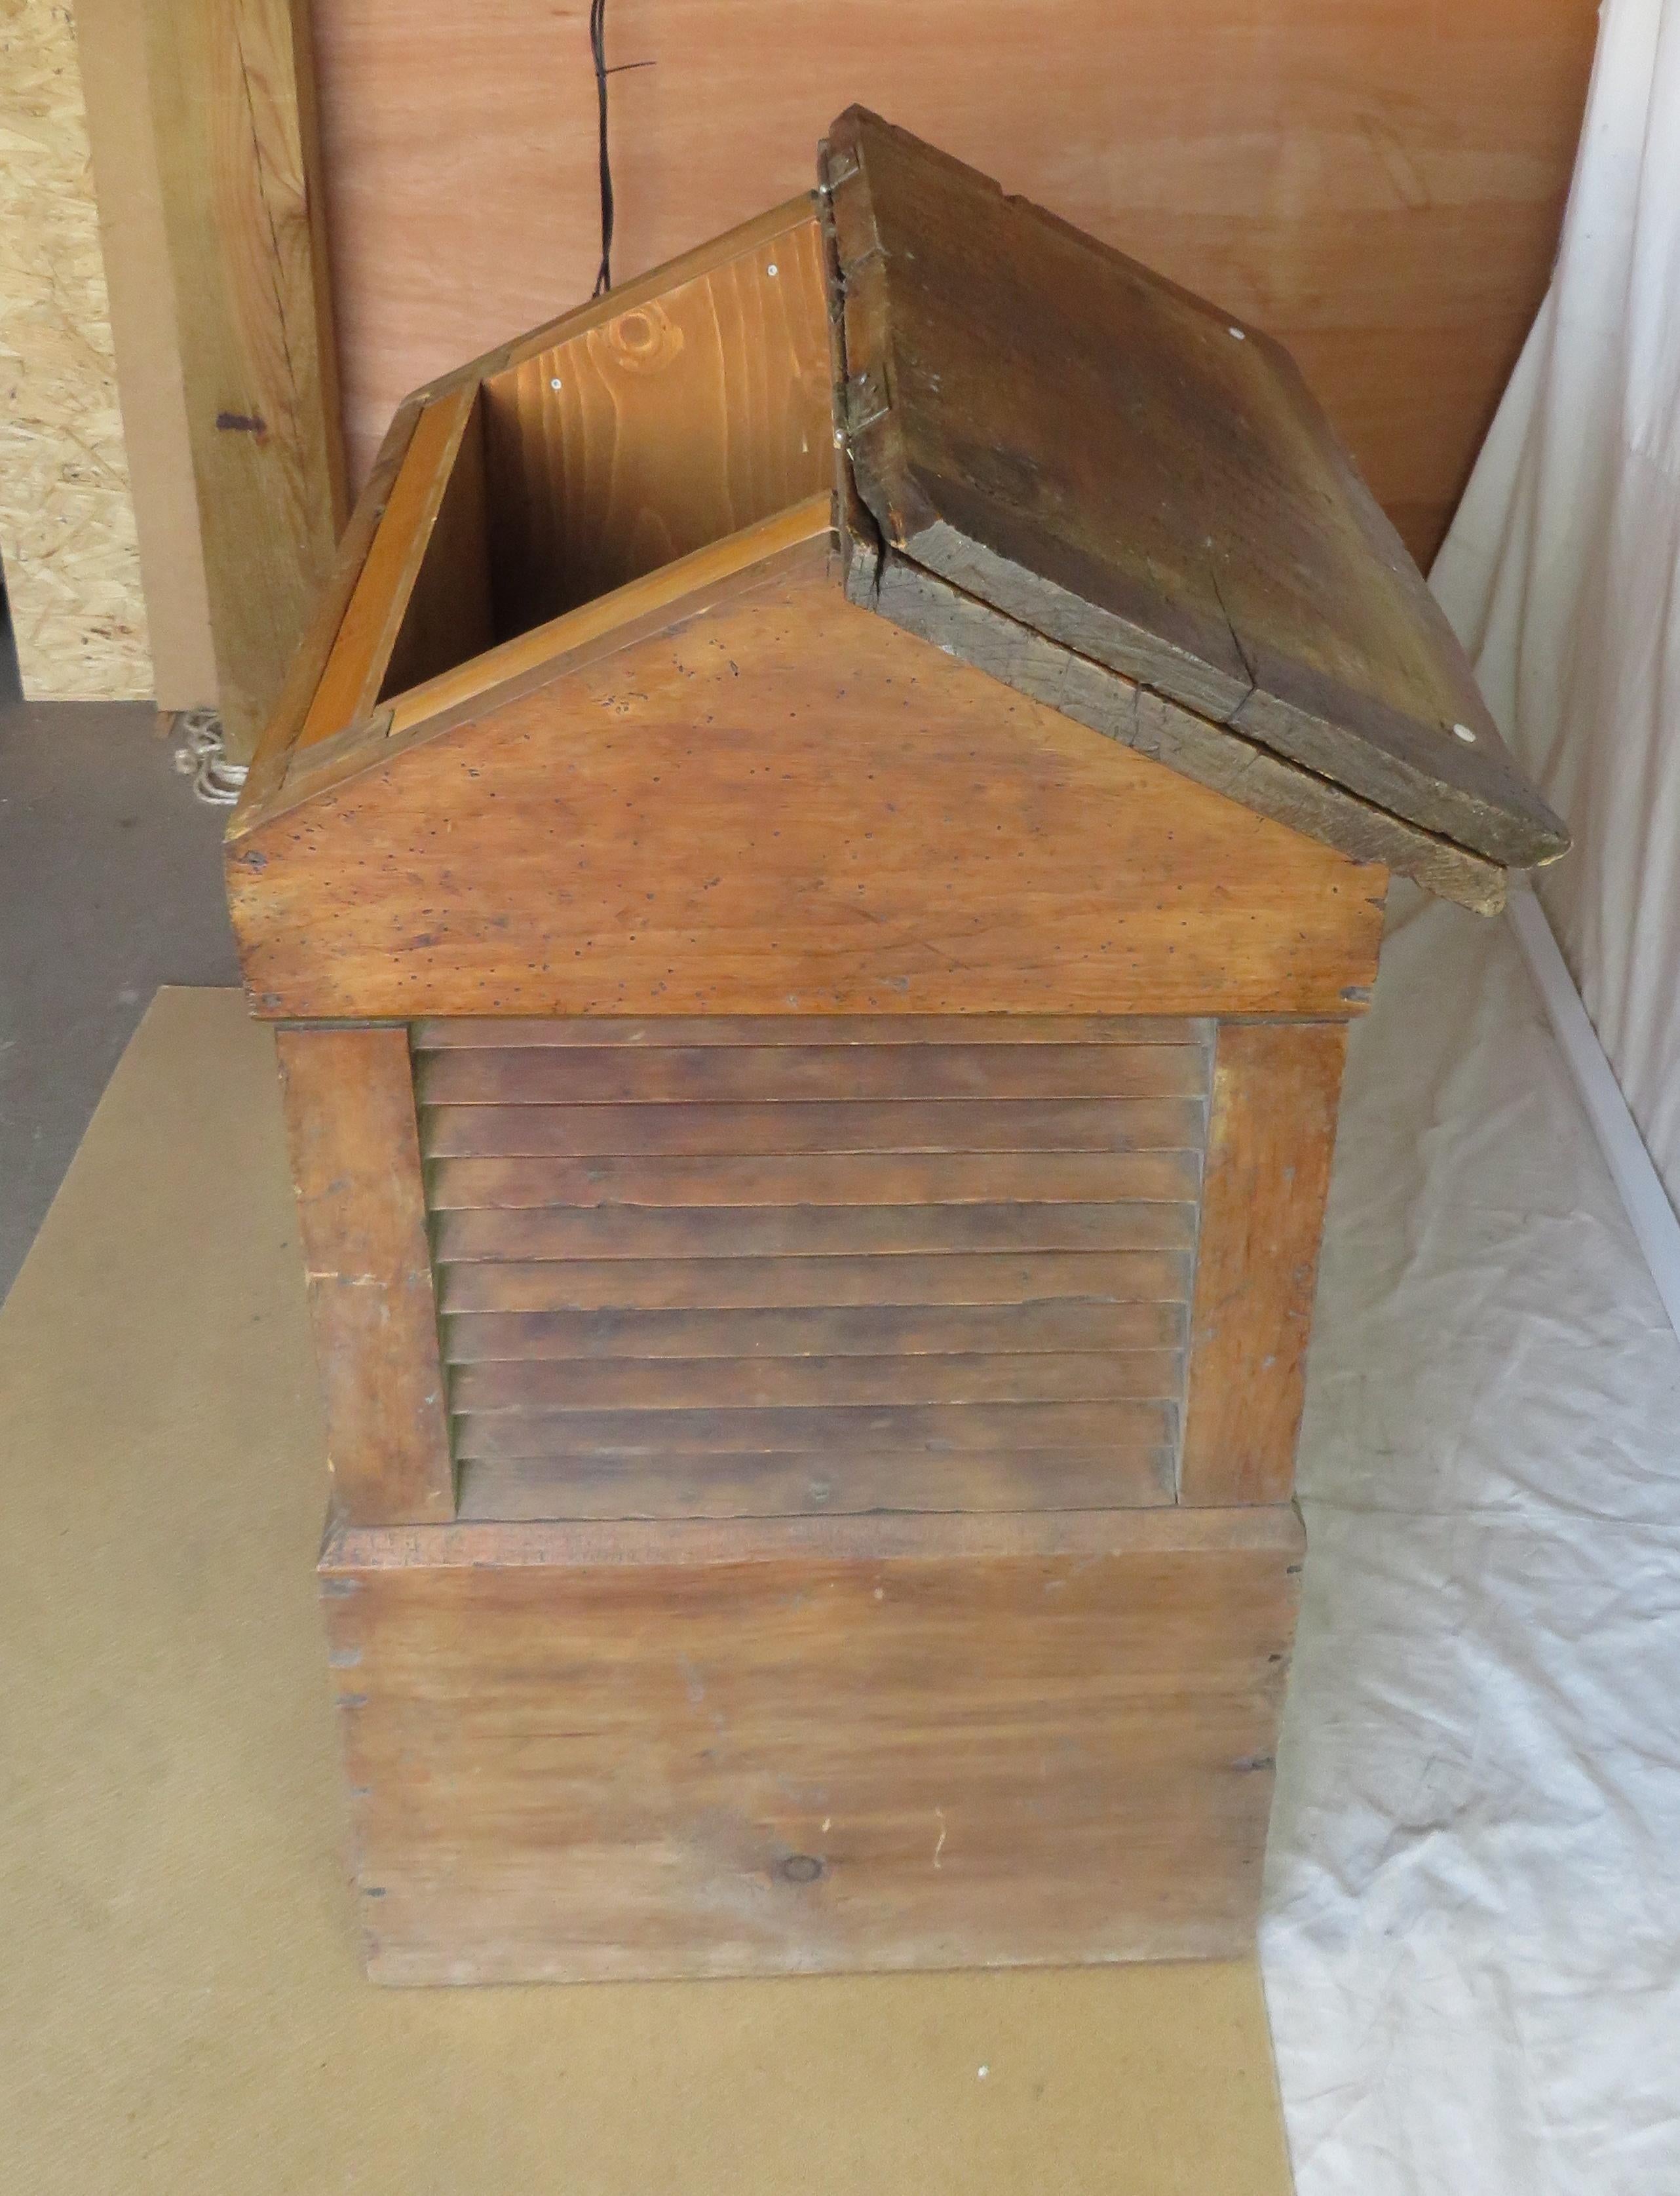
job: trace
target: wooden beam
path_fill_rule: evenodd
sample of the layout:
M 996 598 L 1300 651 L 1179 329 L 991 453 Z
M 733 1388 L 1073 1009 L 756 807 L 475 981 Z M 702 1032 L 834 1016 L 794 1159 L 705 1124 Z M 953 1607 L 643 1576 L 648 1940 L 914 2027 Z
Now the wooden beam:
M 140 581 L 152 658 L 152 695 L 161 711 L 216 707 L 217 680 L 187 417 L 181 324 L 176 311 L 150 101 L 146 20 L 128 0 L 76 0 L 75 35 L 80 61 L 138 549 Z
M 344 512 L 344 480 L 315 123 L 313 69 L 306 0 L 146 0 L 153 118 L 183 366 L 187 411 L 223 723 L 230 754 L 249 756 L 332 563 Z
M 1286 1503 L 1292 1494 L 1307 1355 L 1347 1036 L 1345 1023 L 1222 1025 L 1218 1034 L 1192 1332 L 1180 1499 L 1187 1506 Z
M 337 1509 L 348 1521 L 441 1523 L 454 1517 L 453 1477 L 407 1037 L 401 1028 L 285 1029 L 276 1034 L 280 1084 L 309 1284 L 309 1297 Z

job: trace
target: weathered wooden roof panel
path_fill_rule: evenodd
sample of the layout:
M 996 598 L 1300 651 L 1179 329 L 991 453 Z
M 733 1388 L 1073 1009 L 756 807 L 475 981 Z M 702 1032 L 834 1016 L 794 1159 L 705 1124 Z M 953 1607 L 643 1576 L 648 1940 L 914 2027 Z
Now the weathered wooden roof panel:
M 1155 691 L 1369 805 L 1499 866 L 1536 864 L 1564 851 L 1567 834 L 1514 769 L 1460 649 L 1406 550 L 1358 477 L 1286 353 L 1268 338 L 864 110 L 851 109 L 831 130 L 822 170 L 832 213 L 845 347 L 844 430 L 854 481 L 889 550 L 1079 655 Z

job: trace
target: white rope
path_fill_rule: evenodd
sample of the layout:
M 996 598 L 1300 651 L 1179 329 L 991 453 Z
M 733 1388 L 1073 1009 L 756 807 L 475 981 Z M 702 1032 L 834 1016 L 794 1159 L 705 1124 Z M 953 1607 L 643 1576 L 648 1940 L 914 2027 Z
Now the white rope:
M 236 804 L 247 775 L 247 766 L 229 760 L 225 753 L 221 721 L 215 711 L 200 709 L 181 713 L 176 724 L 183 742 L 175 751 L 175 768 L 181 775 L 192 777 L 194 796 L 209 805 L 230 806 Z

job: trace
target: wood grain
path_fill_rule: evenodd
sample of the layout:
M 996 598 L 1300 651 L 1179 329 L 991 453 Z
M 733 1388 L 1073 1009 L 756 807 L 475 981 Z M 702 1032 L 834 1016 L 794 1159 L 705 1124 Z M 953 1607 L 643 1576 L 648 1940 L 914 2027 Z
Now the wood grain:
M 1190 1258 L 1187 1234 L 1183 1248 L 1098 1253 L 894 1254 L 891 1275 L 883 1277 L 874 1256 L 712 1257 L 687 1266 L 665 1259 L 561 1257 L 533 1261 L 476 1259 L 442 1266 L 437 1279 L 444 1314 L 707 1309 L 783 1306 L 870 1307 L 888 1300 L 899 1306 L 1014 1305 L 1065 1297 L 1121 1304 L 1188 1302 Z
M 427 1158 L 639 1154 L 863 1153 L 1175 1151 L 1200 1147 L 1204 1136 L 1204 1102 L 1198 1097 L 1100 1100 L 803 1101 L 794 1103 L 622 1103 L 609 1105 L 431 1105 L 422 1124 Z
M 1301 1529 L 1289 1509 L 1221 1515 L 1158 1509 L 1100 1513 L 456 1527 L 330 1534 L 321 1576 L 338 1685 L 370 1973 L 381 1981 L 475 1981 L 1088 1961 L 1221 1954 L 1248 1942 L 1258 1897 L 1277 1708 L 1293 1627 Z
M 182 359 L 222 722 L 230 754 L 248 758 L 282 687 L 288 662 L 331 573 L 346 504 L 335 344 L 327 274 L 324 198 L 318 166 L 309 9 L 299 0 L 146 0 L 150 92 Z
M 846 602 L 817 544 L 799 563 L 709 615 L 569 672 L 563 658 L 544 682 L 471 723 L 444 719 L 263 821 L 253 813 L 228 851 L 230 894 L 246 978 L 258 1012 L 300 1017 L 799 1013 L 1342 1014 L 1359 1008 L 1375 971 L 1381 878 L 1079 726 Z
M 461 1467 L 460 1518 L 488 1522 L 655 1519 L 715 1520 L 842 1516 L 1045 1512 L 1166 1505 L 1172 1502 L 1175 1459 L 1169 1448 L 1117 1451 L 1112 1446 L 1094 1451 L 1032 1450 L 1012 1453 L 846 1455 L 840 1468 L 823 1455 L 579 1456 L 540 1459 L 474 1459 Z
M 1175 1349 L 1133 1349 L 1112 1352 L 941 1353 L 811 1355 L 792 1357 L 604 1358 L 592 1361 L 508 1360 L 457 1364 L 450 1378 L 451 1409 L 460 1414 L 632 1408 L 642 1411 L 820 1406 L 853 1408 L 902 1404 L 1080 1402 L 1179 1399 L 1182 1363 Z
M 379 522 L 297 740 L 305 748 L 367 716 L 381 691 L 400 635 L 407 628 L 413 650 L 411 598 L 446 501 L 464 440 L 474 431 L 476 391 L 465 386 L 419 411 Z M 488 599 L 482 564 L 476 598 L 465 576 L 458 579 L 455 592 L 471 609 L 480 601 L 478 645 L 489 643 Z
M 815 144 L 832 115 L 858 98 L 1287 343 L 1414 555 L 1428 564 L 1548 282 L 1596 31 L 1593 0 L 1473 0 L 1446 12 L 1404 0 L 1256 9 L 1244 0 L 1186 0 L 1169 12 L 1070 0 L 1048 11 L 979 0 L 854 0 L 840 38 L 828 17 L 771 0 L 735 0 L 724 20 L 710 0 L 613 0 L 609 59 L 655 63 L 614 78 L 614 148 L 621 280 L 811 183 Z M 576 20 L 522 0 L 481 0 L 469 16 L 439 0 L 333 0 L 318 11 L 328 191 L 352 436 L 364 463 L 404 391 L 589 292 L 598 243 L 592 86 Z
M 292 762 L 297 744 L 329 661 L 404 458 L 421 407 L 407 403 L 395 415 L 340 540 L 330 576 L 318 595 L 306 627 L 251 759 L 245 787 L 228 826 L 228 846 L 231 850 L 251 821 L 280 795 Z
M 453 1514 L 453 1483 L 406 1032 L 393 1029 L 283 1030 L 276 1033 L 286 1125 L 308 1274 L 309 1303 L 336 1500 L 347 1518 L 372 1523 L 445 1520 Z
M 989 1205 L 1008 1201 L 1054 1204 L 1193 1201 L 1199 1184 L 1199 1153 L 1194 1151 L 1134 1153 L 823 1153 L 758 1158 L 604 1157 L 565 1159 L 527 1157 L 440 1159 L 430 1170 L 429 1198 L 433 1210 L 525 1211 L 541 1207 L 673 1209 Z
M 439 1259 L 682 1259 L 893 1257 L 933 1252 L 1105 1251 L 1187 1248 L 1195 1238 L 1195 1205 L 1186 1201 L 1085 1205 L 1050 1203 L 691 1208 L 609 1207 L 446 1211 L 436 1216 L 435 1242 Z
M 1346 1042 L 1346 1026 L 1221 1027 L 1215 1057 L 1214 1099 L 1196 1281 L 1180 1498 L 1186 1505 L 1274 1504 L 1292 1494 L 1306 1359 Z
M 797 226 L 673 286 L 656 298 L 632 303 L 485 380 L 487 467 L 499 625 L 505 633 L 534 626 L 828 488 L 833 464 L 825 288 L 818 225 L 809 210 Z
M 707 1046 L 450 1048 L 419 1053 L 418 1088 L 426 1107 L 493 1106 L 499 1108 L 648 1102 L 772 1104 L 852 1101 L 1071 1099 L 1110 1100 L 1198 1097 L 1207 1087 L 1207 1056 L 1200 1044 L 1064 1044 L 1053 1038 L 1031 1045 L 969 1044 L 961 1039 L 893 1045 L 797 1043 L 800 1017 L 788 1016 L 786 1042 Z
M 849 457 L 858 490 L 889 547 L 1030 627 L 1413 824 L 1503 864 L 1533 865 L 1564 851 L 1567 834 L 1515 771 L 1455 636 L 1280 346 L 915 137 L 854 107 L 834 124 L 826 156 L 843 298 Z
M 972 665 L 1109 738 L 1157 759 L 1213 791 L 1227 793 L 1246 807 L 1313 837 L 1362 863 L 1383 865 L 1416 880 L 1431 892 L 1483 913 L 1496 913 L 1504 904 L 1507 875 L 1498 864 L 1394 815 L 1229 729 L 1087 659 L 898 556 L 847 536 L 848 596 Z
M 797 1357 L 844 1355 L 1152 1349 L 1181 1346 L 1188 1332 L 1185 1306 L 1163 1290 L 1163 1299 L 1130 1302 L 1090 1298 L 1031 1298 L 1003 1305 L 884 1303 L 853 1307 L 805 1305 L 769 1308 L 455 1312 L 442 1320 L 445 1360 L 456 1365 L 522 1360 Z
M 1088 1016 L 1019 1014 L 904 1015 L 854 1014 L 826 1017 L 782 1014 L 763 1016 L 548 1017 L 459 1017 L 416 1021 L 413 1037 L 417 1051 L 630 1047 L 641 1050 L 707 1047 L 743 1048 L 834 1046 L 1126 1045 L 1209 1047 L 1213 1025 L 1196 1019 L 1140 1015 Z
M 546 1459 L 570 1455 L 617 1456 L 629 1459 L 758 1452 L 810 1453 L 842 1463 L 851 1453 L 898 1450 L 990 1454 L 1036 1449 L 1127 1450 L 1167 1447 L 1176 1436 L 1176 1407 L 1155 1399 L 1099 1402 L 1010 1401 L 919 1405 L 839 1401 L 810 1406 L 710 1406 L 692 1410 L 626 1407 L 467 1412 L 453 1420 L 456 1459 Z

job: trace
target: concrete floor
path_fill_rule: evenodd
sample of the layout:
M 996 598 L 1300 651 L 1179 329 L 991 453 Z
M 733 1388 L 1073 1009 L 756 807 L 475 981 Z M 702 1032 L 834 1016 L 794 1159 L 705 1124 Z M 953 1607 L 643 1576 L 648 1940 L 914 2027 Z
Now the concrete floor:
M 23 703 L 9 633 L 0 614 L 0 1297 L 9 1289 L 121 1052 L 159 984 L 223 985 L 238 981 L 236 964 L 222 893 L 218 844 L 227 813 L 196 801 L 148 703 Z

